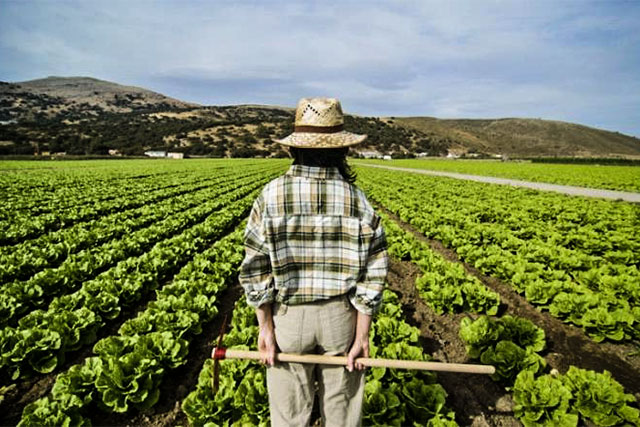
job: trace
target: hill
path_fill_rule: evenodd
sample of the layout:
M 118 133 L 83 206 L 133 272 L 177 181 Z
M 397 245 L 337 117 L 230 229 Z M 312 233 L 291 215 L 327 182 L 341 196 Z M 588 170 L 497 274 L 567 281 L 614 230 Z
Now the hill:
M 110 151 L 126 155 L 141 155 L 148 150 L 163 150 L 178 151 L 193 156 L 238 157 L 282 157 L 288 154 L 271 139 L 285 136 L 293 130 L 294 108 L 258 105 L 214 106 L 205 107 L 176 100 L 148 90 L 85 77 L 49 77 L 49 78 L 17 83 L 0 83 L 0 154 L 64 153 L 69 154 L 106 154 Z M 413 152 L 429 150 L 437 155 L 446 153 L 447 142 L 438 137 L 427 139 L 422 132 L 384 123 L 378 118 L 347 116 L 345 120 L 349 129 L 369 135 L 367 143 L 358 148 L 379 153 L 393 152 L 395 156 L 410 156 Z
M 597 129 L 577 124 L 548 120 L 515 118 L 493 119 L 440 119 L 428 117 L 400 117 L 392 119 L 386 118 L 385 122 L 390 122 L 428 134 L 444 135 L 454 142 L 449 148 L 461 152 L 474 152 L 494 154 L 505 154 L 511 156 L 529 156 L 533 157 L 546 156 L 609 157 L 640 156 L 640 139 L 620 133 Z
M 96 115 L 106 112 L 122 113 L 141 110 L 156 109 L 167 109 L 192 107 L 196 104 L 186 103 L 149 90 L 131 86 L 125 86 L 88 77 L 51 77 L 12 84 L 5 83 L 0 85 L 0 95 L 2 99 L 0 106 L 0 120 L 43 118 L 49 118 L 69 115 L 76 116 Z
M 102 154 L 141 155 L 148 150 L 179 151 L 191 156 L 235 157 L 282 157 L 288 154 L 271 139 L 285 136 L 293 130 L 294 108 L 262 105 L 202 106 L 177 100 L 143 88 L 122 85 L 89 77 L 49 77 L 42 79 L 13 83 L 0 82 L 0 154 Z M 488 155 L 505 154 L 511 156 L 640 156 L 640 139 L 569 123 L 529 119 L 472 120 L 467 119 L 445 120 L 427 117 L 380 118 L 345 115 L 345 127 L 354 132 L 367 134 L 369 138 L 356 150 L 363 155 L 378 155 L 389 154 L 395 157 L 412 157 L 420 153 L 438 156 L 450 152 Z

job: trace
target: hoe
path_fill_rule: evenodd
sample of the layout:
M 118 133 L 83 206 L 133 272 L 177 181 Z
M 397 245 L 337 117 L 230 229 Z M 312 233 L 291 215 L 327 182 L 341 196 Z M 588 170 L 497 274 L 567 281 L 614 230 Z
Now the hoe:
M 356 361 L 367 367 L 378 367 L 394 369 L 421 370 L 439 371 L 472 374 L 494 374 L 495 370 L 494 366 L 486 365 L 451 363 L 424 361 L 403 360 L 372 358 L 358 358 Z M 256 351 L 240 350 L 228 349 L 221 347 L 222 335 L 221 333 L 218 340 L 218 346 L 213 348 L 212 357 L 214 360 L 214 374 L 212 377 L 212 387 L 215 395 L 219 385 L 219 361 L 225 359 L 239 359 L 260 360 L 260 353 Z M 312 354 L 300 354 L 276 353 L 275 360 L 279 362 L 287 362 L 311 364 L 341 365 L 346 367 L 347 363 L 347 356 L 331 356 Z

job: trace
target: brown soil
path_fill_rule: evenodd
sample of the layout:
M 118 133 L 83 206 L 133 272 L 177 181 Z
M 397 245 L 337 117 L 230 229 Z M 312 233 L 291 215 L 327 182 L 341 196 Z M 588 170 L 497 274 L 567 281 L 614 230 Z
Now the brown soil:
M 460 321 L 464 314 L 448 315 L 439 315 L 433 312 L 419 295 L 414 281 L 421 273 L 417 266 L 409 262 L 397 261 L 392 259 L 387 280 L 391 288 L 399 297 L 408 323 L 419 328 L 421 332 L 421 340 L 425 353 L 430 354 L 435 360 L 453 363 L 468 363 L 465 347 L 458 335 Z M 438 372 L 438 381 L 448 393 L 447 405 L 455 411 L 458 423 L 462 425 L 485 426 L 519 426 L 520 424 L 514 417 L 512 411 L 513 404 L 509 393 L 501 386 L 485 375 L 480 375 Z
M 47 375 L 43 377 L 28 379 L 8 386 L 3 397 L 5 398 L 0 405 L 0 426 L 11 425 L 17 425 L 21 417 L 24 407 L 28 404 L 46 395 L 54 384 L 57 373 Z
M 421 240 L 428 243 L 433 249 L 449 261 L 461 263 L 468 273 L 476 277 L 489 288 L 498 293 L 501 299 L 501 313 L 517 316 L 529 319 L 544 330 L 547 338 L 547 348 L 543 354 L 550 367 L 556 369 L 562 373 L 566 372 L 571 365 L 600 372 L 605 369 L 611 372 L 612 376 L 625 387 L 626 391 L 632 393 L 640 400 L 640 354 L 638 354 L 638 345 L 633 343 L 596 342 L 587 336 L 582 329 L 566 323 L 552 316 L 547 312 L 543 312 L 533 306 L 522 296 L 517 293 L 507 284 L 495 278 L 484 275 L 471 265 L 461 262 L 457 254 L 452 250 L 445 247 L 439 241 L 428 239 L 420 232 L 410 225 L 404 222 L 390 212 L 385 210 L 390 217 L 404 228 L 412 233 Z

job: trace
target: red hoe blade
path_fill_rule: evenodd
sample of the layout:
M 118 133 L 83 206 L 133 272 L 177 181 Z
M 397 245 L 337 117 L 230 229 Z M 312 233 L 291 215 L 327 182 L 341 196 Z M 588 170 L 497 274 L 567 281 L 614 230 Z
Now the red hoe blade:
M 213 395 L 215 396 L 219 387 L 219 360 L 225 358 L 225 350 L 222 346 L 222 342 L 225 330 L 226 330 L 227 316 L 226 313 L 222 323 L 220 332 L 218 336 L 217 346 L 213 349 L 212 356 L 214 360 L 212 382 L 211 381 Z

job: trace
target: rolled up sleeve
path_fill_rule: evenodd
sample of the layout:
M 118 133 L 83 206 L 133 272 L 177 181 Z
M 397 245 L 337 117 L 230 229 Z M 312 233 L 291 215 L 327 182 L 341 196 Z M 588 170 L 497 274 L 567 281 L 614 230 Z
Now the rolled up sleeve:
M 372 315 L 376 313 L 379 309 L 382 301 L 382 294 L 388 270 L 388 262 L 387 245 L 384 230 L 378 217 L 374 231 L 374 236 L 371 242 L 367 259 L 364 273 L 361 280 L 357 283 L 355 292 L 350 297 L 350 301 L 357 310 L 365 314 Z
M 259 196 L 254 203 L 248 220 L 244 235 L 245 256 L 241 264 L 239 278 L 240 283 L 244 289 L 247 299 L 247 303 L 254 307 L 258 307 L 264 304 L 273 302 L 275 295 L 273 276 L 271 268 L 271 262 L 262 219 L 264 203 L 262 196 Z

